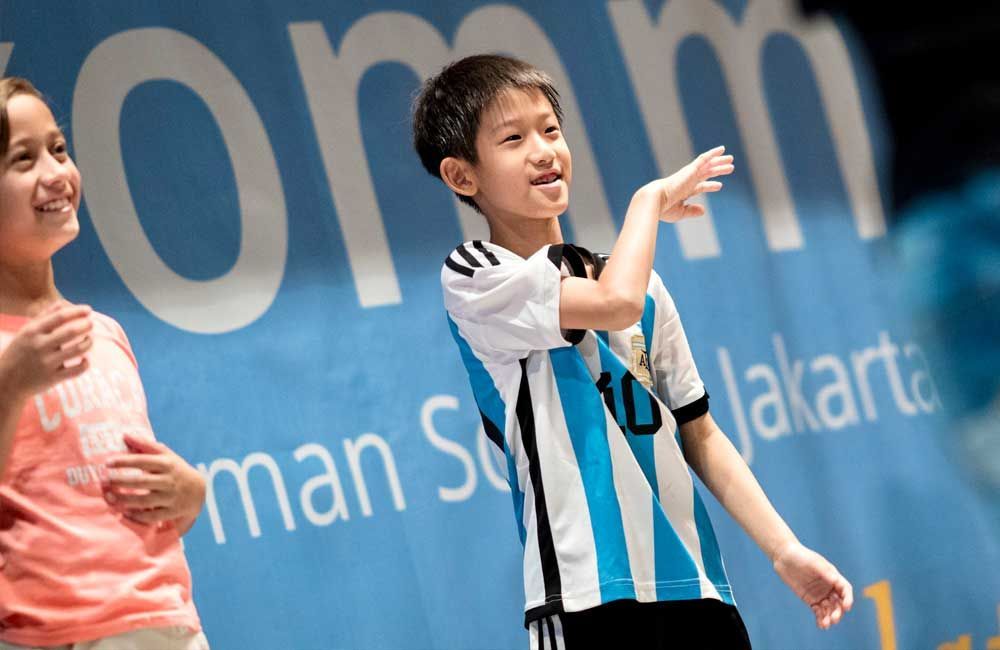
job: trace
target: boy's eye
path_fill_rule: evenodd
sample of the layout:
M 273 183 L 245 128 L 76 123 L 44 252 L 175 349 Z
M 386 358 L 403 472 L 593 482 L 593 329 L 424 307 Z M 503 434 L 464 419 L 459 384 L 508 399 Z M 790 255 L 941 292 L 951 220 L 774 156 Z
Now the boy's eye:
M 516 134 L 511 134 L 503 139 L 503 143 L 515 141 L 520 140 L 520 135 Z
M 54 145 L 52 149 L 53 153 L 58 154 L 65 154 L 67 150 L 66 143 L 64 142 L 59 142 Z
M 546 134 L 558 132 L 559 128 L 558 126 L 553 125 L 546 128 L 545 131 Z

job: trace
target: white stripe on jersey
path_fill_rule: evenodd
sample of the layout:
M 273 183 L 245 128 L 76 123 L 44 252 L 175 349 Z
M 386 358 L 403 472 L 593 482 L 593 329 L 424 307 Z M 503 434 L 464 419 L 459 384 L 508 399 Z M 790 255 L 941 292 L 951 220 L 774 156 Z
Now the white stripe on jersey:
M 525 600 L 527 607 L 536 607 L 545 604 L 545 588 L 538 536 L 538 524 L 536 516 L 534 487 L 530 482 L 530 478 L 525 481 L 524 522 L 526 533 L 523 561 Z
M 592 529 L 590 511 L 579 467 L 575 460 L 576 456 L 563 413 L 561 402 L 549 355 L 538 354 L 529 356 L 527 365 L 528 379 L 536 420 L 550 422 L 551 428 L 536 436 L 539 461 L 546 486 L 547 511 L 559 567 L 563 603 L 568 611 L 577 611 L 601 604 L 596 545 L 592 535 L 572 534 Z M 563 567 L 573 567 L 573 571 L 563 571 Z M 528 608 L 540 605 L 528 603 Z
M 637 601 L 646 602 L 656 601 L 655 541 L 653 523 L 653 494 L 629 445 L 611 414 L 607 412 L 608 426 L 608 437 L 611 454 L 614 483 L 622 513 L 627 551 Z M 646 498 L 636 498 L 642 494 Z

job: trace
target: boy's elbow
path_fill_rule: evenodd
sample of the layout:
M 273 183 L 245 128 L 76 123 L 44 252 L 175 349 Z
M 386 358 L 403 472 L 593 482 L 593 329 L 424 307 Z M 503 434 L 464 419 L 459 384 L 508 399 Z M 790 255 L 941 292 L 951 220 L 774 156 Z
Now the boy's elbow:
M 642 317 L 645 304 L 644 295 L 640 298 L 632 296 L 620 294 L 614 294 L 609 298 L 607 312 L 609 316 L 609 328 L 614 331 L 626 329 L 639 321 Z

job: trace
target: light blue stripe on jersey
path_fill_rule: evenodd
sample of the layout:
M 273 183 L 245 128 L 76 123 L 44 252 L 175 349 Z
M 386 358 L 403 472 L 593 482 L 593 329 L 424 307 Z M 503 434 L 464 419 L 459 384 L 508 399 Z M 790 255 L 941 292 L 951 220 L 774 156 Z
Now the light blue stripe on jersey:
M 654 564 L 657 583 L 657 600 L 681 600 L 698 599 L 702 597 L 698 569 L 689 552 L 677 535 L 655 495 L 652 499 L 653 515 L 654 549 Z
M 658 499 L 659 484 L 657 478 L 653 435 L 635 435 L 629 431 L 626 438 L 653 492 L 651 500 L 654 544 L 654 567 L 657 583 L 657 600 L 698 599 L 702 596 L 697 566 L 671 524 Z M 616 398 L 616 412 L 622 425 L 626 424 L 622 401 L 621 379 L 627 369 L 618 357 L 609 349 L 607 332 L 599 332 L 599 342 L 602 370 L 611 374 Z M 652 422 L 652 408 L 660 408 L 653 400 L 649 399 L 649 391 L 637 381 L 632 381 L 633 405 L 636 421 L 643 424 Z M 656 313 L 655 300 L 647 294 L 640 325 L 652 374 L 653 342 L 653 331 Z M 660 430 L 656 435 L 669 435 L 666 431 Z
M 664 581 L 698 577 L 698 569 L 664 513 L 658 499 L 654 498 L 653 509 L 655 552 L 655 568 L 658 582 L 657 593 L 658 600 L 667 597 L 674 599 L 697 599 L 701 597 L 701 587 L 695 581 L 680 587 L 671 585 L 668 596 Z M 651 377 L 655 379 L 655 372 L 652 362 L 654 355 L 654 327 L 656 312 L 656 305 L 652 296 L 647 294 L 643 313 L 640 324 L 645 342 Z M 651 485 L 658 496 L 658 483 L 654 480 Z M 649 451 L 652 458 L 652 440 Z
M 669 435 L 665 430 L 653 435 L 635 435 L 630 432 L 624 435 L 651 488 L 651 498 L 654 550 L 654 567 L 657 584 L 657 600 L 695 599 L 700 598 L 699 571 L 688 550 L 678 536 L 658 500 L 658 486 L 654 450 L 654 435 Z M 621 378 L 626 374 L 627 370 L 620 360 L 610 349 L 598 332 L 598 341 L 602 370 L 610 374 L 616 398 L 620 395 Z M 636 380 L 632 386 L 636 404 L 650 403 L 649 392 Z M 619 397 L 616 401 L 616 409 L 621 425 L 625 425 L 625 415 Z M 644 420 L 637 414 L 637 420 L 644 424 L 651 421 L 648 417 Z
M 731 592 L 728 588 L 728 583 L 717 542 L 707 511 L 696 489 L 694 495 L 694 512 L 696 526 L 701 547 L 702 559 L 707 577 L 716 587 L 722 600 L 731 605 L 735 605 Z
M 480 410 L 494 425 L 501 433 L 503 441 L 503 449 L 507 464 L 508 482 L 510 486 L 519 535 L 522 545 L 526 543 L 526 531 L 523 518 L 524 494 L 518 483 L 518 476 L 512 453 L 507 442 L 505 429 L 506 415 L 505 406 L 490 375 L 482 363 L 474 354 L 468 344 L 459 332 L 457 326 L 449 316 L 447 318 L 451 332 L 459 347 L 461 356 L 470 378 L 475 400 Z
M 627 428 L 627 418 L 622 387 L 622 381 L 628 370 L 600 336 L 597 343 L 602 371 L 610 374 L 610 387 L 614 397 L 615 409 L 614 415 L 620 427 Z M 637 436 L 629 432 L 626 439 L 646 478 L 655 493 L 657 484 L 652 435 Z M 636 407 L 636 420 L 644 424 L 652 422 L 648 394 L 644 386 L 637 381 L 632 381 L 633 399 L 634 405 L 646 404 L 645 412 L 639 417 L 641 411 Z
M 635 597 L 620 505 L 615 488 L 604 403 L 576 346 L 549 351 L 566 425 L 574 451 L 587 501 L 597 558 L 602 603 Z

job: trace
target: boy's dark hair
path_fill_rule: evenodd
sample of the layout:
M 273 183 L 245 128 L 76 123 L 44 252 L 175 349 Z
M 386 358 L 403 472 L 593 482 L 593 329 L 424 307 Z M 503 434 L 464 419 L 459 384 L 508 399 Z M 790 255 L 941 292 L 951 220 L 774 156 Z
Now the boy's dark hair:
M 0 156 L 6 155 L 10 141 L 10 128 L 7 107 L 8 102 L 16 95 L 29 95 L 37 98 L 46 103 L 45 99 L 39 91 L 26 79 L 18 77 L 5 77 L 0 79 Z
M 529 90 L 535 89 L 541 92 L 549 101 L 561 126 L 563 117 L 558 94 L 550 77 L 530 64 L 508 56 L 483 54 L 467 57 L 451 63 L 424 83 L 414 103 L 413 118 L 413 131 L 414 145 L 424 167 L 432 175 L 440 179 L 440 162 L 447 157 L 461 158 L 473 164 L 477 164 L 476 139 L 483 111 L 499 96 L 509 89 Z M 458 194 L 459 199 L 479 211 L 478 205 L 469 197 Z

